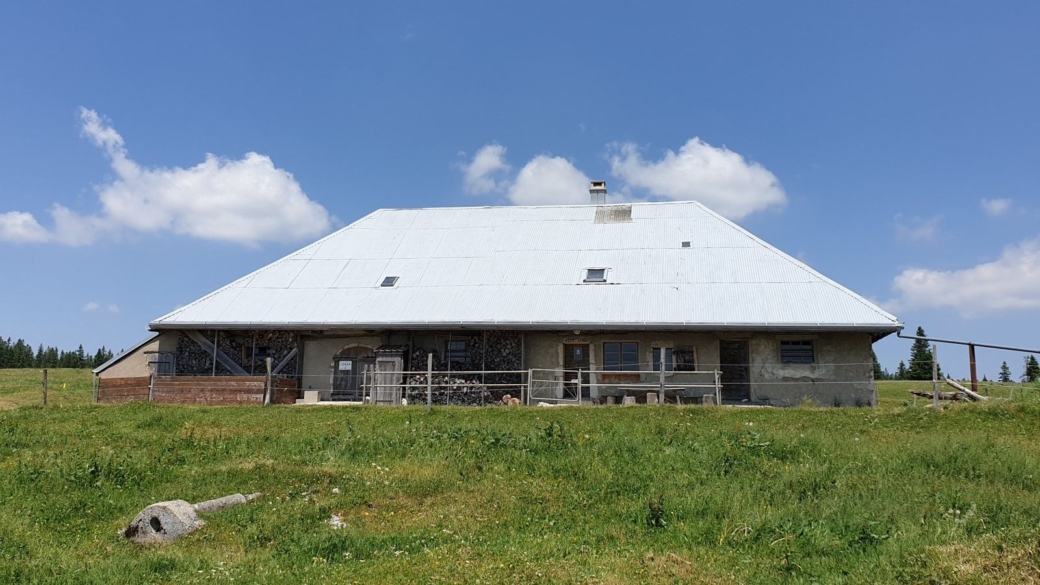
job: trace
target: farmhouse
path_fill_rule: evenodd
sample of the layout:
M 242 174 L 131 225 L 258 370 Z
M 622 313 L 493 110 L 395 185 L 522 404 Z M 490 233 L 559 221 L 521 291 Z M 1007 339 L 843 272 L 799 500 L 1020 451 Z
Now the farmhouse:
M 606 204 L 604 183 L 593 182 L 591 205 L 383 209 L 150 323 L 155 336 L 96 370 L 103 388 L 129 376 L 150 377 L 149 396 L 155 393 L 155 384 L 191 380 L 199 401 L 213 400 L 216 387 L 265 379 L 269 366 L 288 403 L 305 394 L 312 400 L 370 400 L 392 404 L 425 399 L 428 391 L 440 401 L 483 403 L 509 393 L 530 402 L 701 401 L 707 393 L 726 403 L 793 405 L 809 399 L 823 405 L 868 405 L 874 400 L 871 343 L 903 327 L 894 316 L 696 202 Z M 131 396 L 102 392 L 100 398 Z

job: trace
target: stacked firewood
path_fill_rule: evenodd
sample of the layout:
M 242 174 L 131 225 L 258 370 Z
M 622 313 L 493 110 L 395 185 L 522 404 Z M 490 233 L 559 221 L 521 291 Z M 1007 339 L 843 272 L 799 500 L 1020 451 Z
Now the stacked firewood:
M 487 405 L 503 405 L 502 397 L 508 393 L 518 397 L 520 388 L 508 388 L 490 389 L 480 384 L 457 377 L 451 377 L 444 375 L 434 375 L 431 391 L 433 404 L 438 405 L 482 406 Z M 427 404 L 427 375 L 416 375 L 409 378 L 405 397 L 409 404 Z
M 273 365 L 277 366 L 296 346 L 296 336 L 293 332 L 283 331 L 257 331 L 255 335 L 255 348 L 267 348 L 267 356 L 259 352 L 254 358 L 253 351 L 254 343 L 253 332 L 243 332 L 239 333 L 221 332 L 217 338 L 217 345 L 221 352 L 244 369 L 248 373 L 263 375 L 265 371 L 265 357 L 271 357 Z M 185 334 L 181 333 L 178 339 L 176 365 L 176 375 L 209 375 L 213 373 L 213 357 L 211 352 L 205 350 Z M 296 373 L 296 361 L 299 357 L 293 357 L 282 370 L 282 374 L 292 375 Z M 232 375 L 231 371 L 218 361 L 216 368 L 216 375 Z M 208 340 L 213 340 L 215 334 L 214 330 L 204 330 L 199 332 Z
M 180 333 L 178 340 L 175 365 L 177 375 L 211 375 L 213 368 L 213 357 L 211 353 L 205 351 L 189 337 L 185 333 Z

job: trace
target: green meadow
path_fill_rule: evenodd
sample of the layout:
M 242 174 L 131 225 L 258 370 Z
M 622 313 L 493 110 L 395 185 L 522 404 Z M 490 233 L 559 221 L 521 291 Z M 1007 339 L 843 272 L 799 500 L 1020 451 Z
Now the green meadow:
M 936 413 L 925 398 L 914 403 L 906 388 L 928 389 L 929 383 L 879 383 L 879 409 L 666 407 L 532 408 L 446 408 L 306 407 L 192 407 L 143 404 L 91 406 L 89 372 L 52 371 L 49 406 L 40 406 L 39 371 L 0 371 L 0 583 L 645 583 L 1040 583 L 1040 401 L 1037 389 L 1017 386 L 1014 398 L 981 404 L 948 404 Z M 263 492 L 256 502 L 204 517 L 208 526 L 166 547 L 132 545 L 119 532 L 146 504 L 171 499 L 198 501 L 238 492 Z M 335 513 L 344 523 L 338 530 L 327 523 Z M 1007 397 L 1010 386 L 986 390 Z

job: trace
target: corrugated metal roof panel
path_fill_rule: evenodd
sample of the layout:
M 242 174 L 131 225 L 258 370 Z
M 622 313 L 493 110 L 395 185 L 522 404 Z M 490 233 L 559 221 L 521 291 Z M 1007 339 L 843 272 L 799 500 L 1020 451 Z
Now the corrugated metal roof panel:
M 214 293 L 155 321 L 153 327 L 201 326 L 275 326 L 324 327 L 419 325 L 568 325 L 595 324 L 625 326 L 794 326 L 819 325 L 890 330 L 900 327 L 896 318 L 696 203 L 632 204 L 631 223 L 595 223 L 596 206 L 494 207 L 381 210 Z M 585 268 L 608 268 L 606 284 L 583 283 Z M 386 275 L 401 277 L 393 289 L 377 286 Z

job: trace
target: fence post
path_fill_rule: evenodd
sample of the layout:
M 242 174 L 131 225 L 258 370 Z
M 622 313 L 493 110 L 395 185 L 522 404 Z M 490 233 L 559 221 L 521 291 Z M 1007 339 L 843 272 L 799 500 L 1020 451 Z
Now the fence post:
M 432 413 L 432 384 L 433 362 L 433 356 L 432 352 L 427 355 L 427 412 Z
M 268 356 L 265 360 L 266 371 L 265 386 L 265 391 L 263 405 L 270 405 L 272 401 L 271 392 L 272 394 L 272 358 Z
M 525 388 L 521 386 L 521 401 L 528 406 L 530 406 L 531 394 L 531 387 L 532 383 L 533 369 L 529 369 L 528 371 L 526 387 L 526 402 L 524 402 Z
M 933 379 L 932 377 L 933 385 L 933 408 L 938 411 L 940 407 L 939 402 L 938 376 L 937 363 L 937 346 L 933 342 L 932 347 L 932 366 Z
M 578 405 L 581 405 L 582 389 L 582 370 L 580 367 L 578 370 L 576 387 L 577 391 L 577 399 Z
M 658 401 L 658 406 L 663 405 L 665 400 L 665 348 L 661 347 L 660 350 L 659 365 L 660 373 L 659 378 Z
M 716 405 L 721 405 L 721 384 L 720 378 L 721 374 L 719 370 L 715 370 L 714 373 L 715 383 Z
M 969 361 L 971 381 L 971 390 L 977 394 L 979 391 L 976 366 L 975 349 L 975 345 L 969 343 L 968 347 L 969 353 Z
M 44 367 L 43 372 L 42 385 L 42 395 L 43 405 L 46 406 L 48 401 L 48 370 Z

